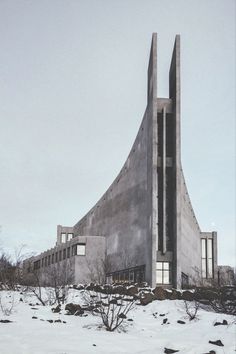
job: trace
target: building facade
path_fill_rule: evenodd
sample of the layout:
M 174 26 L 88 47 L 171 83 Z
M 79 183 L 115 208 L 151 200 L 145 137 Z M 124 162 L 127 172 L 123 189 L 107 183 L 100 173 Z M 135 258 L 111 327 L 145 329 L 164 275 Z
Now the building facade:
M 135 282 L 146 281 L 152 286 L 159 285 L 178 288 L 189 285 L 212 284 L 217 277 L 217 232 L 202 232 L 199 226 L 192 207 L 184 178 L 181 161 L 180 106 L 180 35 L 176 36 L 169 72 L 169 97 L 165 98 L 158 97 L 157 76 L 157 35 L 153 33 L 148 69 L 147 92 L 147 106 L 137 135 L 129 155 L 119 174 L 110 187 L 90 211 L 72 227 L 58 226 L 56 247 L 29 260 L 33 267 L 43 274 L 46 268 L 73 258 L 72 266 L 74 277 L 74 282 L 91 282 L 103 268 L 107 281 L 126 281 Z

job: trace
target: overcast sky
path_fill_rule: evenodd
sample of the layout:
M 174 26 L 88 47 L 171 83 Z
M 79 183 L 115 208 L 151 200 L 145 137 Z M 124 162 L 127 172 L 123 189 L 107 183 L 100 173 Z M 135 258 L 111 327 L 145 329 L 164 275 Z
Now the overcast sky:
M 218 231 L 219 263 L 233 265 L 235 257 L 235 28 L 235 0 L 93 0 L 58 0 L 22 1 L 0 0 L 0 41 L 1 45 L 0 66 L 0 137 L 1 141 L 0 160 L 0 242 L 8 250 L 25 243 L 29 250 L 40 252 L 55 245 L 57 224 L 72 226 L 92 207 L 113 181 L 126 159 L 136 136 L 146 105 L 146 87 L 148 59 L 152 32 L 158 32 L 158 97 L 168 97 L 168 73 L 175 34 L 181 34 L 182 162 L 189 193 L 202 231 Z

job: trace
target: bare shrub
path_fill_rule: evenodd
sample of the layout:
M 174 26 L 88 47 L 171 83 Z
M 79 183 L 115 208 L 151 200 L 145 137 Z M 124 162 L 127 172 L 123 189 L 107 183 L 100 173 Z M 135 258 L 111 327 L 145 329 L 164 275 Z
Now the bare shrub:
M 213 311 L 217 312 L 218 313 L 222 313 L 232 315 L 236 315 L 236 287 L 234 286 L 230 286 L 226 287 L 221 287 L 217 289 L 217 295 L 215 299 L 211 299 L 209 300 L 209 304 Z
M 122 295 L 118 294 L 111 294 L 110 292 L 104 293 L 97 292 L 85 290 L 83 295 L 86 304 L 93 314 L 98 316 L 101 318 L 102 322 L 105 327 L 107 331 L 111 331 L 112 332 L 119 328 L 123 330 L 122 326 L 123 322 L 127 317 L 127 314 L 133 309 L 135 304 L 135 300 L 133 296 Z
M 5 316 L 10 316 L 15 306 L 15 299 L 14 292 L 11 292 L 10 299 L 11 299 L 10 301 L 6 301 L 6 297 L 4 300 L 0 293 L 0 308 L 2 312 Z
M 23 282 L 26 286 L 25 291 L 28 292 L 33 292 L 33 293 L 43 306 L 48 305 L 53 305 L 56 303 L 59 305 L 64 304 L 67 298 L 69 289 L 68 284 L 71 284 L 73 281 L 73 274 L 71 265 L 70 261 L 66 261 L 58 264 L 52 264 L 46 269 L 42 271 L 39 269 L 34 270 L 30 269 L 24 276 Z
M 46 284 L 52 288 L 53 292 L 52 294 L 50 291 L 51 302 L 55 301 L 53 302 L 55 303 L 49 303 L 52 304 L 57 303 L 58 305 L 63 304 L 64 304 L 67 299 L 68 295 L 69 287 L 68 285 L 73 283 L 74 277 L 71 262 L 69 260 L 64 262 L 60 264 L 51 265 L 46 272 Z
M 199 302 L 195 300 L 190 302 L 189 302 L 185 300 L 184 302 L 186 314 L 188 315 L 189 319 L 189 321 L 191 321 L 196 318 L 197 318 L 197 314 L 200 306 Z
M 24 254 L 23 251 L 25 246 L 23 245 L 14 249 L 14 255 L 11 256 L 6 252 L 2 249 L 0 249 L 0 288 L 13 290 L 17 290 L 17 286 L 21 283 L 22 277 L 22 263 L 23 259 L 29 256 L 28 254 Z

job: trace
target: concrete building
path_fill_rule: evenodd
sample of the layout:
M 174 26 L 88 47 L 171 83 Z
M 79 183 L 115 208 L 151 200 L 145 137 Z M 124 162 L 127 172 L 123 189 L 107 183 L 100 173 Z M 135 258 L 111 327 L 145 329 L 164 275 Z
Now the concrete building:
M 73 258 L 73 273 L 75 282 L 87 282 L 91 281 L 97 270 L 103 268 L 108 281 L 147 281 L 151 286 L 160 285 L 179 288 L 192 284 L 211 284 L 217 277 L 217 232 L 202 232 L 199 226 L 192 207 L 185 181 L 181 164 L 180 101 L 180 35 L 176 36 L 169 72 L 169 97 L 165 98 L 158 97 L 157 84 L 157 35 L 153 33 L 148 69 L 147 92 L 147 106 L 138 133 L 128 157 L 118 176 L 94 207 L 79 221 L 72 227 L 58 226 L 56 247 L 30 260 L 34 267 L 44 273 L 45 268 Z

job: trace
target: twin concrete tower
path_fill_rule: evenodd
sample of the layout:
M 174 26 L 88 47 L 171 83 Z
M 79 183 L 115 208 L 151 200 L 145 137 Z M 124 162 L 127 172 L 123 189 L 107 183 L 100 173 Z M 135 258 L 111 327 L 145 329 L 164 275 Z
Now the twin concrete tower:
M 201 232 L 193 211 L 185 183 L 181 165 L 180 130 L 180 35 L 176 36 L 169 72 L 169 98 L 159 98 L 157 92 L 157 34 L 153 34 L 148 69 L 147 106 L 136 138 L 127 160 L 116 179 L 95 206 L 73 227 L 58 226 L 57 243 L 56 247 L 36 257 L 33 261 L 36 269 L 48 267 L 55 263 L 59 264 L 70 258 L 73 262 L 75 281 L 80 282 L 89 282 L 91 278 L 89 270 L 98 268 L 97 264 L 102 260 L 106 265 L 105 269 L 107 281 L 125 281 L 134 282 L 147 281 L 151 286 L 182 287 L 192 284 L 212 283 L 216 276 L 217 268 L 217 236 L 215 232 Z
M 153 285 L 157 283 L 177 287 L 189 282 L 198 282 L 202 275 L 201 239 L 212 238 L 212 253 L 214 242 L 215 250 L 214 264 L 216 261 L 216 233 L 201 233 L 193 211 L 185 183 L 181 166 L 180 129 L 180 35 L 176 36 L 169 73 L 169 98 L 158 98 L 157 91 L 157 34 L 153 34 L 148 69 L 147 107 L 137 136 L 126 162 L 114 182 L 90 212 L 74 226 L 74 235 L 102 235 L 106 237 L 106 258 L 110 269 L 108 273 L 116 279 L 123 271 L 126 275 L 130 270 L 136 270 L 137 276 Z M 214 266 L 212 265 L 212 278 L 214 275 Z

